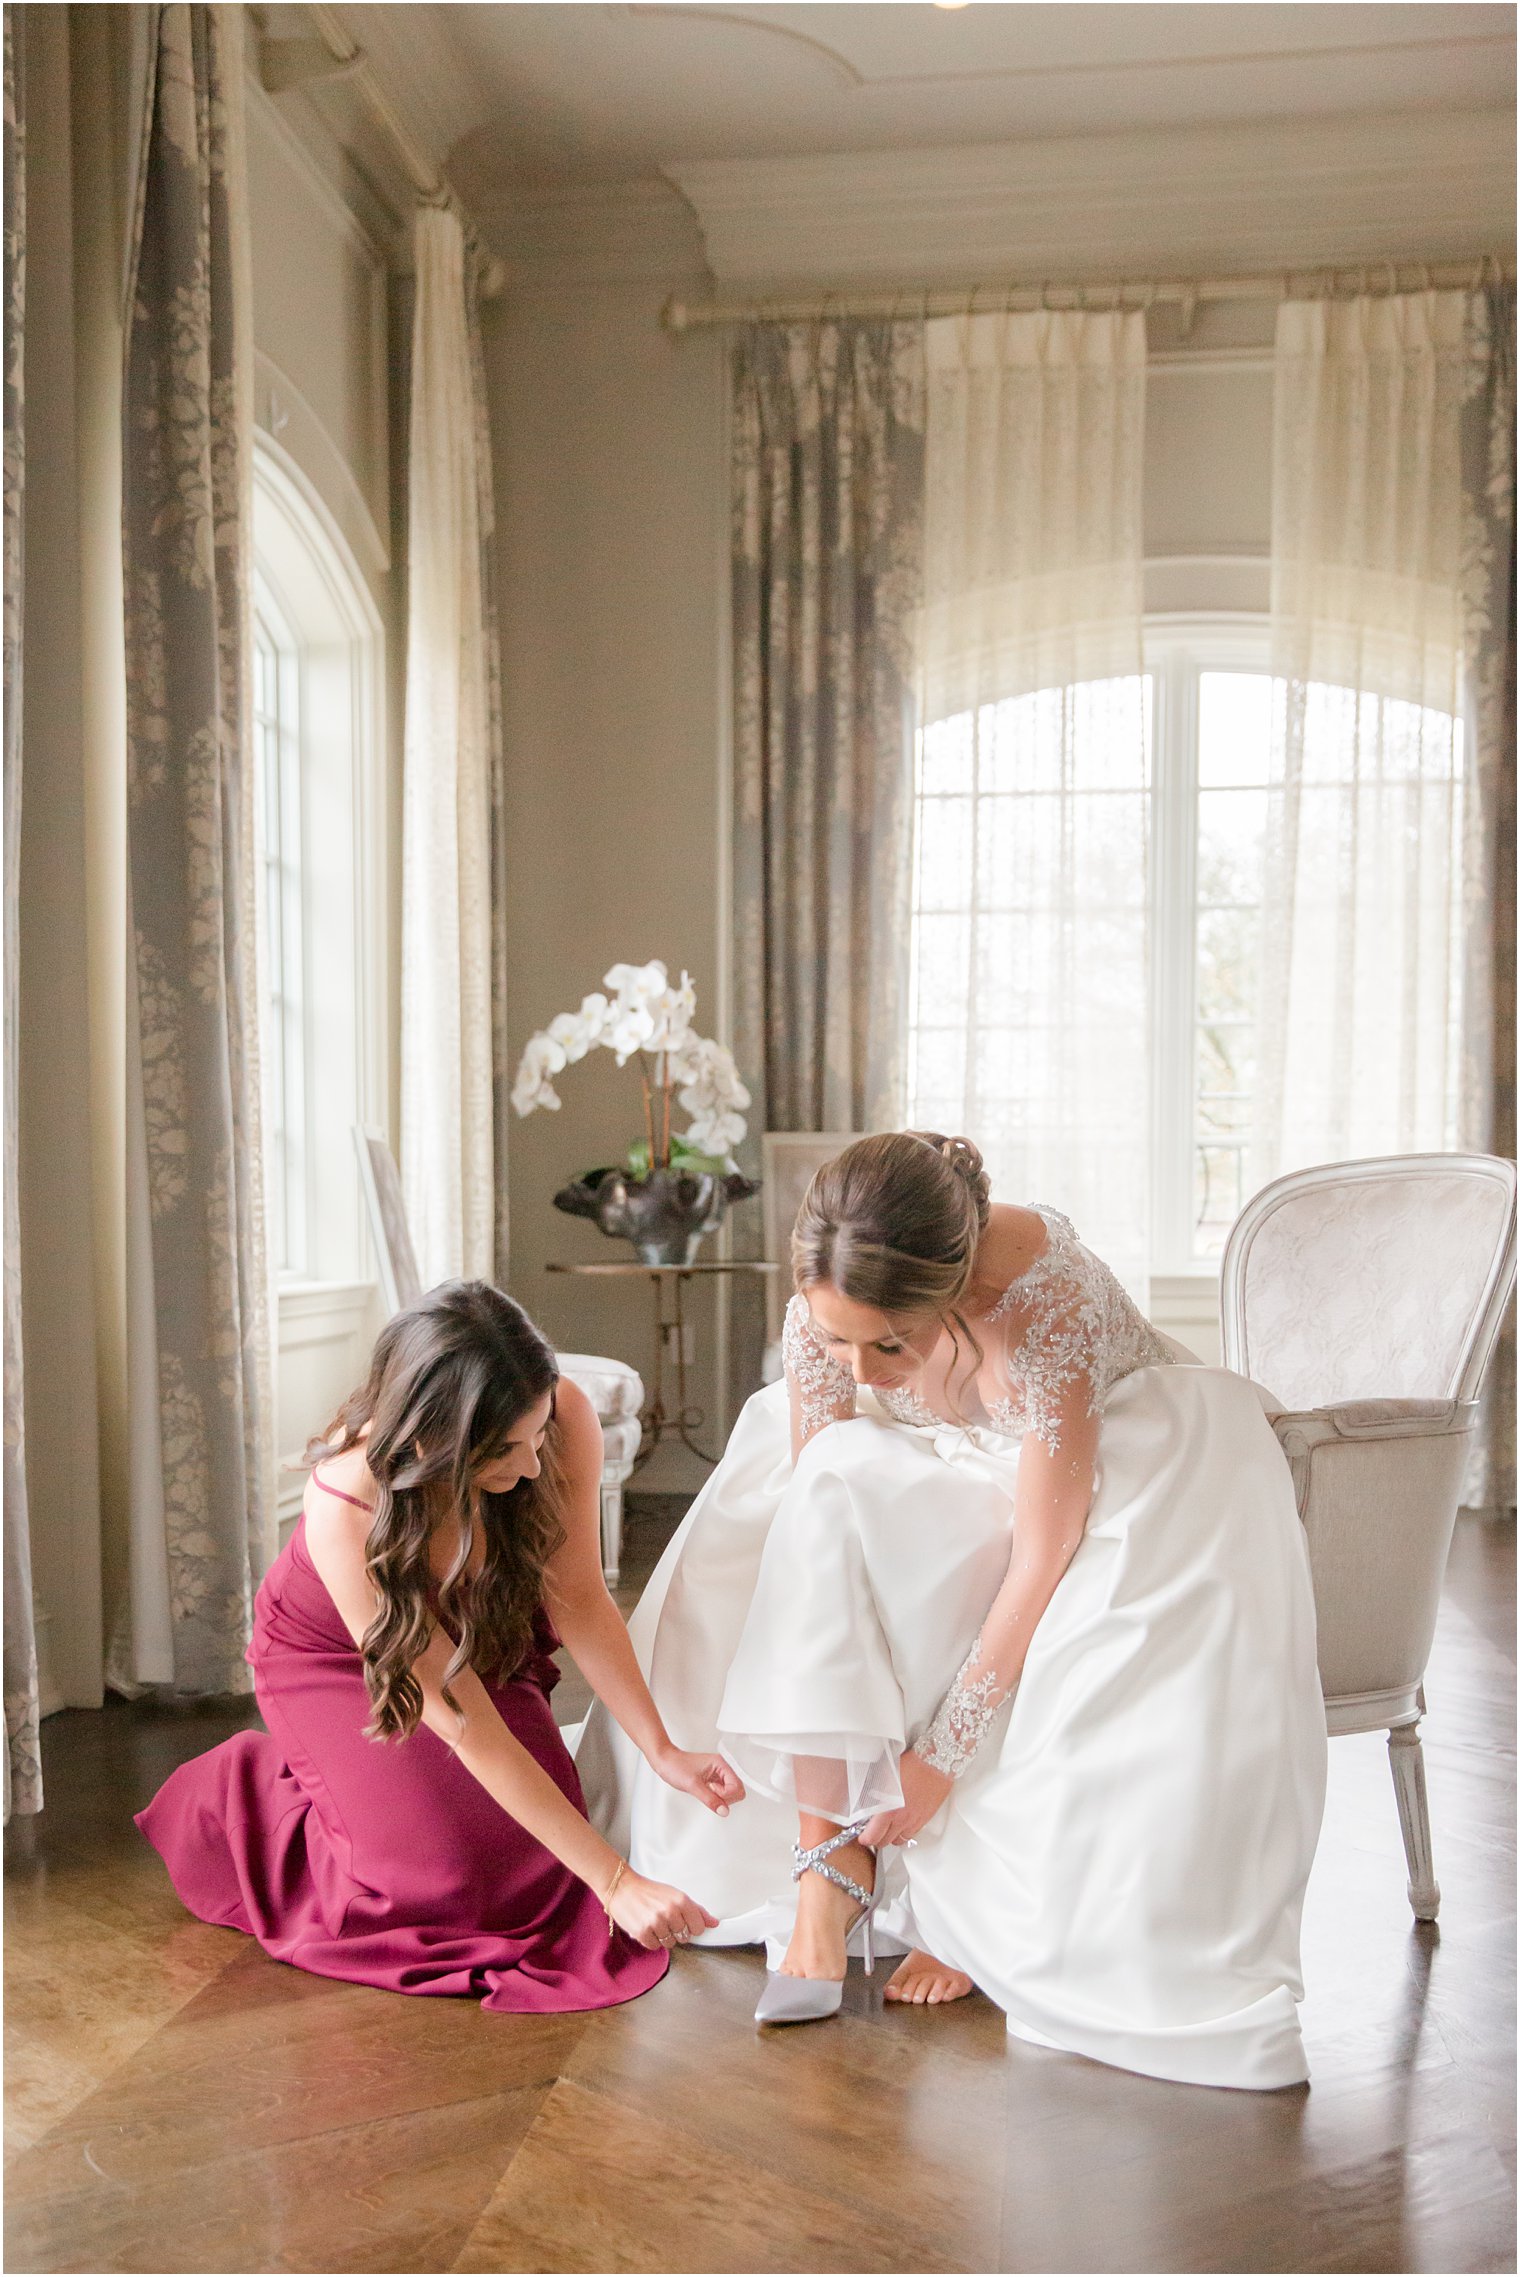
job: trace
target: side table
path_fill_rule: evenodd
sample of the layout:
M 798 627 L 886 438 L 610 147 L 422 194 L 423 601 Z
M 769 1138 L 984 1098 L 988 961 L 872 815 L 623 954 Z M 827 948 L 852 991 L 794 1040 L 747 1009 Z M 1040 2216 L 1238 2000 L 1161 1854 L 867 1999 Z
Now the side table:
M 631 1260 L 611 1262 L 549 1263 L 544 1270 L 552 1273 L 605 1278 L 643 1276 L 654 1283 L 657 1334 L 652 1385 L 648 1403 L 640 1419 L 644 1436 L 633 1467 L 637 1473 L 663 1437 L 670 1434 L 711 1468 L 720 1459 L 697 1445 L 691 1434 L 705 1422 L 704 1413 L 690 1406 L 685 1348 L 684 1284 L 700 1277 L 749 1274 L 769 1277 L 781 1269 L 775 1262 L 754 1260 L 729 1260 L 680 1265 L 650 1265 Z M 665 1402 L 667 1356 L 673 1357 L 676 1406 L 668 1411 Z

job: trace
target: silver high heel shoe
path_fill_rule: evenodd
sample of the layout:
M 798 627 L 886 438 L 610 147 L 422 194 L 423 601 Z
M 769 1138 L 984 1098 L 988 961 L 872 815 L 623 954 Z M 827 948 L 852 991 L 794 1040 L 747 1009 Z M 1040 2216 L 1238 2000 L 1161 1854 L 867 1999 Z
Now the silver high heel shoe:
M 842 2001 L 843 1981 L 795 1977 L 768 1969 L 766 1984 L 755 2012 L 756 2023 L 776 2025 L 823 2019 L 838 2012 Z M 799 1882 L 806 1871 L 816 1872 L 855 1899 L 859 1908 L 845 1928 L 846 1939 L 862 1926 L 862 1956 L 866 1974 L 873 1974 L 872 1918 L 878 1896 L 827 1863 L 832 1853 L 858 1837 L 865 1820 L 842 1828 L 840 1832 L 808 1850 L 794 1843 L 792 1881 Z

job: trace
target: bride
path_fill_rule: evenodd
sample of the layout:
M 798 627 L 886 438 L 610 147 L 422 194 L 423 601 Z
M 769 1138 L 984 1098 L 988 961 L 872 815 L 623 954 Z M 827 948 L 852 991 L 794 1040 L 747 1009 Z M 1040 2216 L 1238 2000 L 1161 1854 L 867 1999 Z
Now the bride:
M 887 1997 L 931 2003 L 980 1987 L 1020 2038 L 1174 2081 L 1273 2089 L 1307 2077 L 1298 2019 L 1300 1913 L 1324 1798 L 1325 1734 L 1306 1553 L 1266 1394 L 1234 1372 L 1199 1365 L 1153 1328 L 1058 1211 L 993 1203 L 979 1153 L 967 1140 L 898 1132 L 859 1140 L 816 1174 L 796 1223 L 783 1381 L 749 1399 L 722 1460 L 662 1558 L 630 1626 L 639 1660 L 675 1745 L 725 1753 L 751 1798 L 724 1826 L 655 1780 L 606 1715 L 593 1708 L 576 1756 L 593 1818 L 645 1876 L 701 1890 L 720 1923 L 701 1943 L 767 1942 L 773 1964 L 757 2019 L 795 2022 L 837 2009 L 848 1950 L 904 1952 Z

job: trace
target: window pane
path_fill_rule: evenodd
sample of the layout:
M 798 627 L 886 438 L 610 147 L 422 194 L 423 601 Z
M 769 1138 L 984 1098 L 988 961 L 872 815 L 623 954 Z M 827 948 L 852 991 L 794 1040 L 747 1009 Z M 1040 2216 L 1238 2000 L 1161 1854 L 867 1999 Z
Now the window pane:
M 1268 794 L 1261 790 L 1200 790 L 1198 807 L 1197 891 L 1201 907 L 1255 905 L 1260 899 L 1263 838 L 1267 820 Z
M 296 678 L 293 655 L 284 649 L 270 622 L 261 613 L 255 617 L 254 663 L 256 788 L 261 827 L 264 904 L 262 1053 L 267 1135 L 266 1185 L 270 1259 L 276 1273 L 291 1275 L 305 1270 L 304 1217 L 305 1153 L 304 1021 L 299 749 Z
M 1257 1016 L 1257 952 L 1259 916 L 1257 910 L 1240 908 L 1200 909 L 1198 916 L 1196 1010 L 1199 1026 L 1228 1019 L 1253 1021 Z
M 1458 724 L 1444 712 L 1318 682 L 1305 690 L 1291 848 L 1294 865 L 1292 938 L 1281 943 L 1285 1050 L 1270 1133 L 1257 1148 L 1263 1070 L 1258 1032 L 1268 891 L 1268 832 L 1284 813 L 1282 789 L 1269 788 L 1289 749 L 1285 689 L 1265 674 L 1203 672 L 1199 677 L 1195 940 L 1193 1182 L 1196 1253 L 1216 1256 L 1265 1159 L 1279 1167 L 1450 1144 L 1450 1097 L 1456 1060 L 1461 747 Z
M 919 907 L 934 910 L 957 910 L 967 906 L 972 870 L 972 833 L 973 803 L 970 798 L 937 797 L 924 799 L 920 804 L 918 853 Z
M 998 1196 L 1060 1201 L 1110 1260 L 1131 1263 L 1145 1219 L 1149 757 L 1149 686 L 1139 676 L 1042 690 L 989 705 L 924 731 L 919 758 L 908 1121 L 917 1126 L 969 1132 L 982 1148 Z
M 1272 731 L 1273 683 L 1268 674 L 1204 671 L 1199 678 L 1198 780 L 1201 789 L 1211 789 L 1264 784 L 1269 781 Z

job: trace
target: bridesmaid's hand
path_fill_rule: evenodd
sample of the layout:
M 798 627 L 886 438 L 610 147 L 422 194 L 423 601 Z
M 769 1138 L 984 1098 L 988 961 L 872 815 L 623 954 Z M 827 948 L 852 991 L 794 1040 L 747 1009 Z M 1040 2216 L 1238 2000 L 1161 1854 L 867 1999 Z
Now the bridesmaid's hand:
M 721 1756 L 678 1749 L 672 1746 L 661 1750 L 649 1760 L 657 1774 L 675 1790 L 692 1796 L 717 1815 L 726 1817 L 730 1804 L 744 1799 L 745 1789 L 736 1772 Z
M 860 1842 L 874 1849 L 907 1843 L 934 1817 L 949 1796 L 955 1783 L 949 1776 L 930 1767 L 910 1748 L 902 1755 L 898 1769 L 905 1802 L 897 1809 L 876 1814 L 861 1830 Z
M 616 1924 L 646 1949 L 669 1948 L 688 1942 L 705 1929 L 717 1927 L 717 1918 L 679 1889 L 652 1881 L 628 1869 L 619 1878 L 610 1900 L 603 1901 Z

